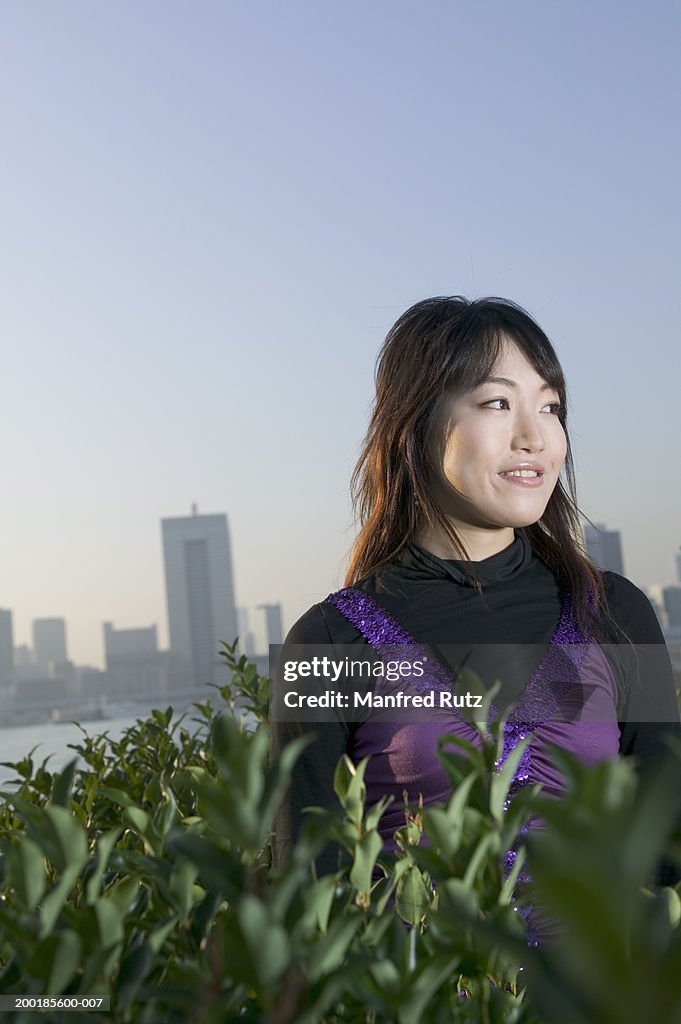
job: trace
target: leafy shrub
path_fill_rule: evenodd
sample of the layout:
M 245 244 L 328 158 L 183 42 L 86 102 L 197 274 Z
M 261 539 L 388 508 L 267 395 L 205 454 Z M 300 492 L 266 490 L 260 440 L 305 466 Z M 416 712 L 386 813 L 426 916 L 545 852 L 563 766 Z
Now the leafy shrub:
M 268 841 L 276 809 L 305 740 L 287 746 L 278 764 L 268 765 L 267 681 L 226 646 L 233 682 L 216 693 L 216 703 L 196 704 L 191 723 L 168 708 L 139 721 L 118 740 L 86 736 L 75 748 L 81 760 L 54 774 L 28 756 L 12 766 L 17 776 L 0 807 L 0 994 L 109 994 L 112 1013 L 91 1012 L 87 1020 L 216 1024 L 231 1021 L 354 1024 L 374 1022 L 473 1024 L 624 1024 L 681 1020 L 681 904 L 676 890 L 655 891 L 647 885 L 679 814 L 678 749 L 654 779 L 640 787 L 629 765 L 612 761 L 589 770 L 560 754 L 569 789 L 560 804 L 529 791 L 517 794 L 504 812 L 513 765 L 493 771 L 501 748 L 498 728 L 480 749 L 443 747 L 441 756 L 452 781 L 452 797 L 442 806 L 406 808 L 396 855 L 384 855 L 377 825 L 385 805 L 366 808 L 364 766 L 342 759 L 334 777 L 339 812 L 309 814 L 290 862 L 276 872 L 269 867 Z M 526 945 L 518 876 L 525 864 L 522 846 L 508 878 L 502 864 L 530 813 L 540 814 L 546 824 L 527 841 L 529 871 L 542 909 L 562 922 L 555 944 L 535 949 Z M 344 850 L 344 864 L 334 875 L 317 877 L 313 860 L 330 838 Z M 64 1010 L 52 1017 L 61 1024 L 83 1017 Z M 12 1014 L 18 1024 L 36 1016 Z

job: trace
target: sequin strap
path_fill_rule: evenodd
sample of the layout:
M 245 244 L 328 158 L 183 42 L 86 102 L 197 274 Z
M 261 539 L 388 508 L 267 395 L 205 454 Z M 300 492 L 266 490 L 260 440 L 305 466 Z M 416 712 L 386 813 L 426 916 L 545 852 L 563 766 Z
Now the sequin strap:
M 383 644 L 417 644 L 408 632 L 371 596 L 353 588 L 345 588 L 329 595 L 325 601 L 334 605 L 361 634 L 367 642 L 375 646 Z
M 328 596 L 326 602 L 335 606 L 358 631 L 368 643 L 373 646 L 384 660 L 396 655 L 390 650 L 393 645 L 408 645 L 412 648 L 414 656 L 428 663 L 428 670 L 423 676 L 410 679 L 410 687 L 423 692 L 428 692 L 434 689 L 451 692 L 455 681 L 453 674 L 435 657 L 431 654 L 426 646 L 417 642 L 373 597 L 353 588 L 346 588 Z M 456 712 L 458 717 L 464 718 Z
M 560 711 L 562 695 L 579 683 L 579 670 L 590 639 L 579 628 L 573 610 L 570 594 L 564 598 L 560 620 L 550 642 L 548 650 L 531 676 L 520 700 L 510 713 L 504 727 L 504 739 L 502 756 L 497 761 L 495 767 L 501 769 L 513 749 L 524 739 Z M 529 781 L 531 770 L 531 753 L 529 744 L 522 754 L 511 783 L 505 807 L 516 792 Z

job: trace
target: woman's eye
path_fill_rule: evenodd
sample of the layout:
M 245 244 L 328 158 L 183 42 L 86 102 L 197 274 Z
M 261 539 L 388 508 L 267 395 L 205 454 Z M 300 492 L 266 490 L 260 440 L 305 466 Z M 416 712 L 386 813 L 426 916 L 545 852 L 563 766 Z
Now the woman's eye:
M 490 408 L 498 410 L 506 409 L 510 409 L 510 401 L 506 398 L 498 398 L 482 403 L 482 408 Z M 546 410 L 551 414 L 558 415 L 562 404 L 559 402 L 554 402 L 548 403 L 542 407 L 542 411 Z

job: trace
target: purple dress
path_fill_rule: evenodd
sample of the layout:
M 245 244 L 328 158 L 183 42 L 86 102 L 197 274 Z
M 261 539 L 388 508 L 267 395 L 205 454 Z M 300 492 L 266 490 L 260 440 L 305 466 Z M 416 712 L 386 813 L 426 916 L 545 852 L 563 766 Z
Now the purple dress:
M 562 613 L 547 650 L 506 722 L 501 766 L 518 742 L 530 733 L 533 738 L 520 759 L 511 787 L 511 795 L 524 785 L 540 783 L 547 795 L 560 796 L 565 787 L 561 774 L 545 745 L 548 741 L 562 747 L 588 765 L 619 754 L 619 731 L 617 715 L 617 686 L 605 655 L 597 643 L 579 629 L 569 595 L 563 602 Z M 458 710 L 445 708 L 435 710 L 422 720 L 401 722 L 385 721 L 381 715 L 371 716 L 356 729 L 349 755 L 357 762 L 369 755 L 365 777 L 368 807 L 387 794 L 395 797 L 378 825 L 386 850 L 395 850 L 393 832 L 404 825 L 403 792 L 412 804 L 422 798 L 424 806 L 449 799 L 451 792 L 449 779 L 438 758 L 438 738 L 447 733 L 480 745 L 480 733 Z M 428 653 L 373 597 L 353 588 L 342 589 L 327 598 L 380 654 L 383 647 L 405 644 L 424 653 L 430 673 L 417 684 L 424 690 L 452 689 L 454 675 Z

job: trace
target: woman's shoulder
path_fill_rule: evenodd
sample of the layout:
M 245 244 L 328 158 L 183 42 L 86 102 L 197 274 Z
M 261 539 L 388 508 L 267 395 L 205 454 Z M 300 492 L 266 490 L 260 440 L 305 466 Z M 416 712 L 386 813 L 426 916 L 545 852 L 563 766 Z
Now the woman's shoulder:
M 654 609 L 647 595 L 629 579 L 615 572 L 603 571 L 604 593 L 608 612 L 622 631 L 635 643 L 657 643 L 663 641 L 661 628 Z
M 294 624 L 289 631 L 286 638 L 286 644 L 342 644 L 355 642 L 360 635 L 358 631 L 348 620 L 328 599 L 315 604 L 304 613 Z

